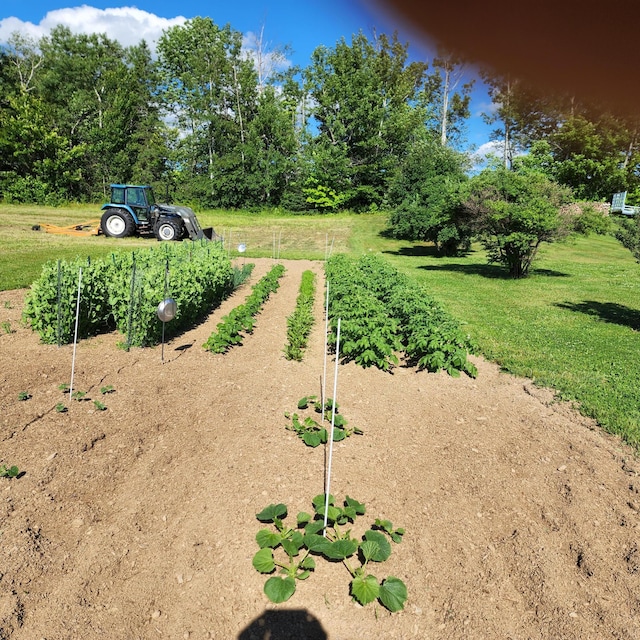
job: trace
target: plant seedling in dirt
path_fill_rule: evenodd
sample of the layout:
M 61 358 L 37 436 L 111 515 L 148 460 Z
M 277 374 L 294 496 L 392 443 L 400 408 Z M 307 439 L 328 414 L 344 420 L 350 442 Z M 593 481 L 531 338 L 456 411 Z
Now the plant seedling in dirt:
M 14 478 L 18 476 L 20 472 L 17 466 L 8 467 L 5 465 L 0 465 L 0 477 Z
M 104 395 L 109 394 L 115 392 L 113 385 L 107 385 L 102 387 L 101 386 L 100 393 Z
M 4 308 L 7 309 L 11 309 L 13 308 L 11 303 L 9 301 L 5 301 L 4 304 Z
M 287 507 L 283 504 L 271 504 L 255 516 L 259 521 L 273 524 L 272 528 L 261 529 L 255 537 L 260 549 L 253 557 L 253 567 L 262 574 L 270 574 L 277 570 L 285 577 L 271 576 L 265 583 L 264 592 L 273 603 L 285 602 L 295 593 L 297 581 L 307 579 L 316 566 L 314 556 L 323 558 L 331 563 L 342 562 L 351 576 L 350 593 L 357 602 L 364 605 L 377 600 L 391 612 L 402 610 L 407 597 L 406 585 L 400 579 L 390 576 L 380 582 L 375 576 L 369 573 L 370 563 L 384 562 L 391 554 L 391 541 L 398 544 L 402 539 L 404 528 L 395 529 L 389 520 L 378 520 L 358 539 L 352 536 L 352 528 L 342 528 L 356 523 L 357 517 L 365 514 L 365 505 L 347 496 L 341 506 L 336 506 L 334 496 L 329 496 L 327 516 L 327 527 L 323 534 L 326 496 L 322 494 L 313 498 L 314 515 L 303 512 L 298 513 L 296 527 L 290 528 L 283 522 L 287 515 Z
M 97 410 L 101 411 L 105 411 L 107 408 L 104 404 L 97 400 L 94 400 L 94 405 Z
M 309 415 L 301 416 L 297 413 L 285 412 L 285 418 L 292 420 L 285 428 L 295 431 L 305 444 L 311 447 L 316 447 L 327 442 L 328 438 L 328 430 Z M 338 406 L 336 402 L 333 418 L 334 429 L 333 436 L 334 442 L 340 441 L 353 434 L 362 435 L 362 430 L 356 427 L 348 427 L 346 418 L 338 413 Z M 310 408 L 317 413 L 323 413 L 323 406 L 316 396 L 306 396 L 298 400 L 298 410 L 306 410 Z M 333 399 L 329 398 L 324 404 L 324 418 L 330 421 L 334 405 Z
M 65 383 L 61 383 L 58 387 L 58 389 L 62 391 L 63 393 L 67 393 L 69 390 L 69 384 Z
M 21 401 L 26 401 L 32 398 L 32 396 L 29 392 L 25 391 L 23 391 L 18 394 L 18 400 Z
M 10 334 L 15 332 L 13 328 L 12 330 L 11 323 L 8 321 L 4 321 L 1 323 L 2 329 L 6 334 Z
M 72 399 L 79 401 L 83 400 L 85 397 L 87 392 L 78 390 L 72 393 Z
M 56 404 L 55 408 L 56 412 L 60 413 L 64 413 L 68 411 L 67 407 L 62 403 L 60 402 Z

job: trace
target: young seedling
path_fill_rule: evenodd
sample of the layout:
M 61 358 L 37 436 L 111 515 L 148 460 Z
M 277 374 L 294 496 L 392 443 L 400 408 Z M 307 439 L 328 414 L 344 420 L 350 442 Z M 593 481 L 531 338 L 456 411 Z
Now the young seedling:
M 328 441 L 328 428 L 319 423 L 309 415 L 301 416 L 297 413 L 284 412 L 285 417 L 292 421 L 285 427 L 289 430 L 295 431 L 307 446 L 316 447 Z M 338 406 L 336 402 L 333 417 L 334 428 L 333 435 L 334 442 L 340 441 L 353 434 L 362 435 L 362 430 L 356 427 L 348 427 L 346 418 L 338 413 Z M 318 401 L 317 396 L 306 396 L 298 400 L 298 410 L 306 410 L 311 407 L 315 413 L 323 414 L 322 402 Z M 330 397 L 324 404 L 324 419 L 330 423 L 334 404 Z
M 407 597 L 406 585 L 400 579 L 390 576 L 381 582 L 369 572 L 370 563 L 384 562 L 391 554 L 390 540 L 395 543 L 401 542 L 404 532 L 402 528 L 395 529 L 389 520 L 377 520 L 359 539 L 352 537 L 352 528 L 342 530 L 345 525 L 355 524 L 357 517 L 365 514 L 365 505 L 347 496 L 341 506 L 336 506 L 334 497 L 330 495 L 326 514 L 327 526 L 323 536 L 326 496 L 322 494 L 313 498 L 314 515 L 303 512 L 298 513 L 296 527 L 290 528 L 283 522 L 287 515 L 287 507 L 283 504 L 271 504 L 255 516 L 259 521 L 273 524 L 272 528 L 261 529 L 255 537 L 260 549 L 253 557 L 253 567 L 262 574 L 270 574 L 277 570 L 285 577 L 273 576 L 267 579 L 264 588 L 265 595 L 274 603 L 286 602 L 295 592 L 297 580 L 305 580 L 316 567 L 314 556 L 323 558 L 331 563 L 342 562 L 351 576 L 350 593 L 357 602 L 364 605 L 377 600 L 391 612 L 402 610 Z
M 1 324 L 2 329 L 6 334 L 10 334 L 15 332 L 15 330 L 11 328 L 11 323 L 8 321 L 3 321 Z
M 68 411 L 67 407 L 61 402 L 60 402 L 56 404 L 55 408 L 56 412 L 60 413 L 64 413 Z
M 25 391 L 23 391 L 18 394 L 18 400 L 21 401 L 26 401 L 32 398 L 32 396 L 29 392 Z
M 17 466 L 8 467 L 5 465 L 0 465 L 0 477 L 14 478 L 18 476 L 20 472 Z
M 65 383 L 61 383 L 58 387 L 58 389 L 64 393 L 67 393 L 69 390 L 69 384 Z
M 96 409 L 100 411 L 105 411 L 107 408 L 104 404 L 97 400 L 94 400 L 93 402 Z
M 87 392 L 78 390 L 72 393 L 72 399 L 79 401 L 83 400 L 86 395 Z
M 104 395 L 109 394 L 115 392 L 113 385 L 107 385 L 102 387 L 101 386 L 100 393 Z

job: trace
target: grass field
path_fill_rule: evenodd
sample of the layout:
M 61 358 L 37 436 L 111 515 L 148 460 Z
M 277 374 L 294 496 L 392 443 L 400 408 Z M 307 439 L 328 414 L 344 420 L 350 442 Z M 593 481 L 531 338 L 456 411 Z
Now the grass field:
M 498 363 L 507 371 L 534 379 L 538 384 L 556 389 L 562 398 L 574 401 L 584 413 L 595 418 L 604 428 L 640 448 L 640 365 L 639 361 L 640 297 L 640 267 L 629 253 L 612 237 L 579 238 L 572 242 L 545 246 L 528 279 L 510 280 L 499 266 L 487 265 L 485 253 L 478 247 L 462 258 L 437 258 L 429 245 L 387 239 L 380 234 L 386 225 L 384 214 L 313 216 L 296 216 L 210 211 L 197 214 L 202 226 L 213 226 L 226 240 L 231 256 L 323 259 L 330 252 L 380 252 L 396 267 L 422 282 L 469 331 L 485 357 Z M 28 286 L 37 276 L 44 261 L 81 255 L 99 257 L 116 249 L 141 247 L 156 241 L 136 239 L 113 240 L 103 237 L 65 237 L 32 230 L 33 225 L 48 223 L 67 225 L 98 218 L 97 209 L 82 207 L 58 209 L 0 205 L 0 290 Z M 246 253 L 238 254 L 238 245 L 246 244 Z

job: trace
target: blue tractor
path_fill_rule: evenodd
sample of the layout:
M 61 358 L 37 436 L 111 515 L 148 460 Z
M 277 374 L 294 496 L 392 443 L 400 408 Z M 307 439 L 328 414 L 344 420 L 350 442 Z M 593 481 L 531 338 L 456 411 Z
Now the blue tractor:
M 152 187 L 148 185 L 111 184 L 111 201 L 102 206 L 102 215 L 100 225 L 100 232 L 109 237 L 120 238 L 136 235 L 153 236 L 162 241 L 175 241 L 183 239 L 199 240 L 205 238 L 212 241 L 218 237 L 212 227 L 202 229 L 192 209 L 184 206 L 176 206 L 156 203 Z

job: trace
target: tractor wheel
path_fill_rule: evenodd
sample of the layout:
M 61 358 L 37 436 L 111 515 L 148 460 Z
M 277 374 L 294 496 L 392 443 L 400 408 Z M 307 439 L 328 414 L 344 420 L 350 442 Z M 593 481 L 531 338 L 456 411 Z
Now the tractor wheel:
M 105 236 L 117 238 L 121 238 L 134 235 L 136 229 L 136 225 L 130 213 L 126 210 L 113 208 L 106 211 L 101 218 L 101 229 Z
M 167 217 L 163 218 L 160 218 L 155 226 L 154 231 L 156 238 L 161 241 L 176 241 L 181 239 L 183 232 L 183 228 L 182 223 L 172 218 Z

